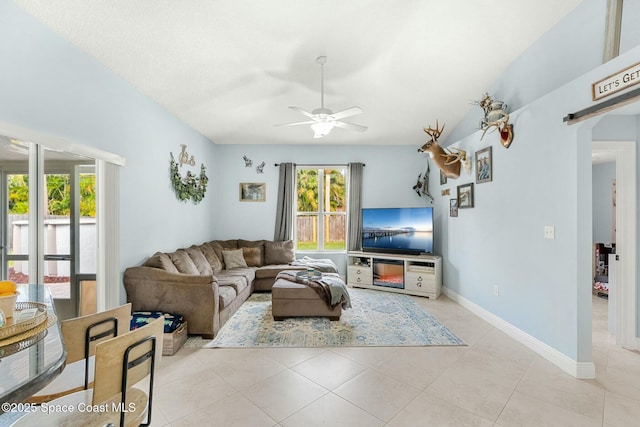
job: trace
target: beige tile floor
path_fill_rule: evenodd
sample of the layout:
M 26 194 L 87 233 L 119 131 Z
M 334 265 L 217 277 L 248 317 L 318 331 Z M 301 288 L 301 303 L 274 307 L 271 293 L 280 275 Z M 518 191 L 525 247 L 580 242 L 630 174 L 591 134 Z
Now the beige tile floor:
M 443 296 L 437 301 L 415 298 L 469 346 L 449 347 L 278 349 L 205 349 L 183 348 L 173 357 L 164 357 L 157 371 L 152 426 L 180 426 L 299 427 L 329 426 L 333 427 L 410 426 L 588 426 L 627 427 L 640 425 L 640 354 L 616 347 L 612 338 L 606 331 L 607 301 L 594 296 L 593 305 L 595 380 L 577 380 L 452 301 Z

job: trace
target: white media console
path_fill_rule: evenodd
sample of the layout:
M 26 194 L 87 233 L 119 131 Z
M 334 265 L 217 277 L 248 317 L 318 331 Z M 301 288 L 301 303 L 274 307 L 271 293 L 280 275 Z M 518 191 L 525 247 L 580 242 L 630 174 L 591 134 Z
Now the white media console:
M 374 289 L 408 294 L 427 297 L 436 300 L 441 293 L 442 283 L 442 257 L 434 255 L 406 255 L 350 251 L 348 255 L 347 270 L 347 282 L 349 286 L 363 288 Z

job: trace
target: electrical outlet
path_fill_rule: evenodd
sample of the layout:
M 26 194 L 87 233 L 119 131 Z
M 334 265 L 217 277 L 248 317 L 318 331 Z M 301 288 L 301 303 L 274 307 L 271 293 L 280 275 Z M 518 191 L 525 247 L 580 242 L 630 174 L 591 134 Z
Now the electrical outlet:
M 547 239 L 555 239 L 555 227 L 553 226 L 545 226 L 544 229 L 544 238 Z
M 494 288 L 494 294 L 495 296 L 499 296 L 500 292 L 499 285 L 495 285 Z

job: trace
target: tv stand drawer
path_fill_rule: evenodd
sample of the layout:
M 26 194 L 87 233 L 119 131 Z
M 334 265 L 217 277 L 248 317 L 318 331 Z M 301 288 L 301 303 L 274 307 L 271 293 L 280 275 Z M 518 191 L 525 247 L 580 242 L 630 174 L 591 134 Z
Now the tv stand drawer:
M 436 289 L 435 276 L 432 274 L 415 274 L 407 273 L 405 279 L 405 289 L 409 291 L 421 292 L 436 293 Z
M 373 285 L 373 276 L 372 271 L 370 266 L 348 266 L 348 283 L 355 284 Z

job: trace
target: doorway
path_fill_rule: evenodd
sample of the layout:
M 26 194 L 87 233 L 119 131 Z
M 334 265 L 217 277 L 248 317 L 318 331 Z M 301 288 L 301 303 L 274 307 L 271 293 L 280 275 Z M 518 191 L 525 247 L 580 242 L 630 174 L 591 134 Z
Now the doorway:
M 72 154 L 92 161 L 95 169 L 96 181 L 96 253 L 95 260 L 96 266 L 95 279 L 85 276 L 81 271 L 76 277 L 85 293 L 95 293 L 95 309 L 100 311 L 120 305 L 122 300 L 120 293 L 119 236 L 119 169 L 126 164 L 126 159 L 118 154 L 108 152 L 104 150 L 4 122 L 0 122 L 0 163 L 8 161 L 18 142 L 28 147 L 46 147 L 53 152 Z M 29 263 L 30 278 L 34 283 L 43 280 L 44 266 L 44 243 L 43 232 L 30 233 L 30 241 L 29 259 L 42 261 Z M 44 166 L 40 164 L 45 155 L 33 156 L 28 149 L 20 160 L 24 162 L 24 156 L 28 156 L 29 170 Z M 30 212 L 29 222 L 40 225 L 32 230 L 43 230 L 44 225 L 41 215 L 35 215 L 42 209 L 35 209 Z M 0 205 L 6 199 L 2 196 L 4 189 L 0 185 Z M 30 197 L 30 202 L 36 206 L 40 199 Z M 0 213 L 2 217 L 6 216 L 6 202 Z M 0 248 L 0 254 L 7 251 Z M 40 180 L 36 180 L 38 185 L 42 185 Z M 81 308 L 80 313 L 87 309 Z
M 0 217 L 0 278 L 21 284 L 42 283 L 49 286 L 59 319 L 65 319 L 96 311 L 95 295 L 87 284 L 96 283 L 96 186 L 95 160 L 60 150 L 52 150 L 32 143 L 0 136 L 0 190 L 2 213 Z
M 609 271 L 609 275 L 615 277 L 615 282 L 611 285 L 616 289 L 609 294 L 610 330 L 615 336 L 616 345 L 631 349 L 637 349 L 636 330 L 636 255 L 637 251 L 636 230 L 636 141 L 592 141 L 592 155 L 611 160 L 615 163 L 616 204 L 615 209 L 615 217 L 611 219 L 615 227 L 616 254 Z

